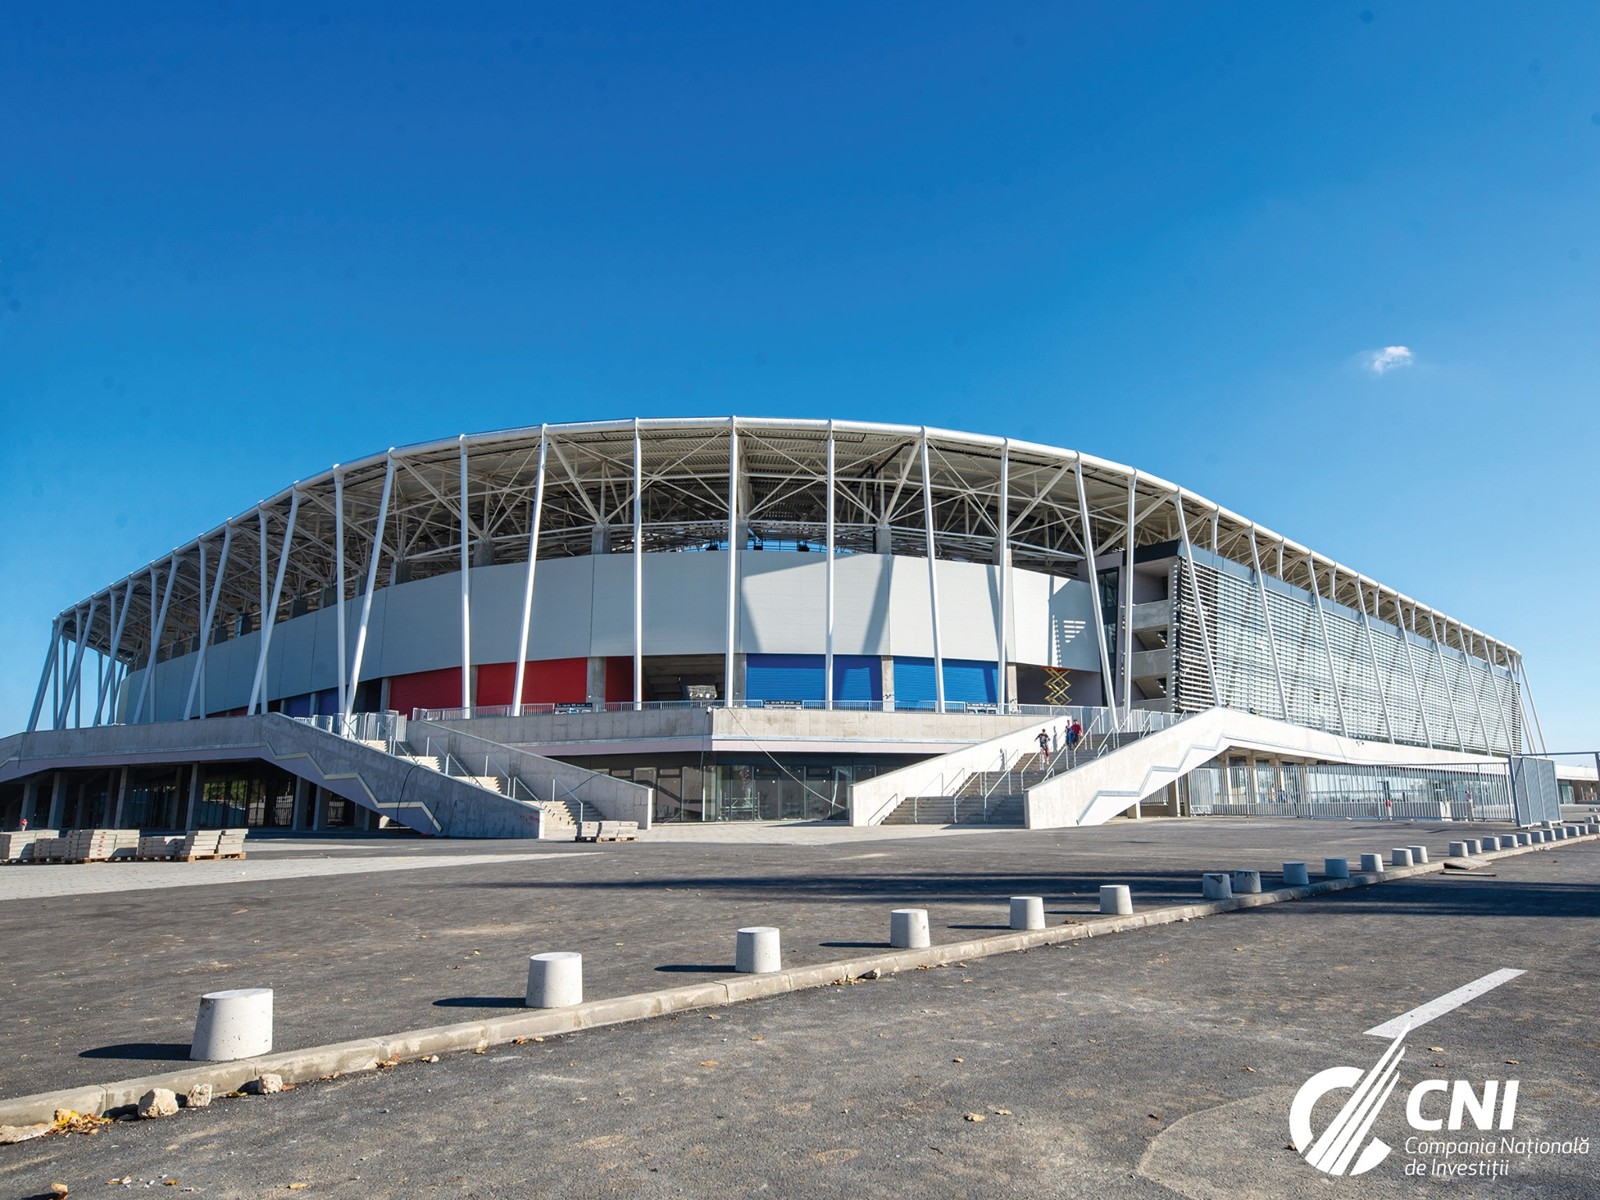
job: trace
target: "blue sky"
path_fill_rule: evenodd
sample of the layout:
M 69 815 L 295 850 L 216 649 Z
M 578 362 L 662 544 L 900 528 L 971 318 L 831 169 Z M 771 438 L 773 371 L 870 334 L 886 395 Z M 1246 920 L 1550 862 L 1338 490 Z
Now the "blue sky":
M 1056 4 L 696 5 L 32 5 L 18 0 L 0 40 L 0 731 L 24 724 L 53 613 L 303 476 L 392 445 L 540 421 L 643 415 L 771 414 L 899 420 L 1031 438 L 1130 463 L 1174 480 L 1515 644 L 1524 652 L 1550 744 L 1600 746 L 1595 528 L 1600 505 L 1600 7 L 1591 3 Z M 1395 345 L 1410 357 L 1380 374 L 1370 356 Z

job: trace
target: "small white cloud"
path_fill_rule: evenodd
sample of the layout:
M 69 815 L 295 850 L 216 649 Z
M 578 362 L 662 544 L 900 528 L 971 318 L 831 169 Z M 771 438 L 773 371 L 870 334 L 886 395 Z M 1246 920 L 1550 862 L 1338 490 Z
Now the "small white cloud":
M 1405 346 L 1388 346 L 1379 351 L 1369 352 L 1366 356 L 1366 364 L 1373 373 L 1381 376 L 1393 370 L 1406 368 L 1413 365 L 1415 357 L 1411 349 Z

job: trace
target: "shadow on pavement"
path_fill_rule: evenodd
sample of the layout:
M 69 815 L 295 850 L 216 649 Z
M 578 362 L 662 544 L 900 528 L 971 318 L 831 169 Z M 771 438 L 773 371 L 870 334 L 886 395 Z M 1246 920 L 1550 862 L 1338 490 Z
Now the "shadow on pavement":
M 97 1047 L 79 1053 L 79 1058 L 94 1059 L 147 1060 L 188 1060 L 191 1048 L 189 1044 L 147 1042 L 130 1042 Z

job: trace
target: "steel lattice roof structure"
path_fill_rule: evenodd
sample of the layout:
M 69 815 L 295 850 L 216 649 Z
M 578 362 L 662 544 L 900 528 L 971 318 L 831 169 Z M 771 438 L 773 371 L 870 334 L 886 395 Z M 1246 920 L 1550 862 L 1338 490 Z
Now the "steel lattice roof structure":
M 1077 451 L 1013 439 L 921 427 L 851 421 L 726 417 L 597 421 L 534 426 L 393 448 L 303 480 L 65 609 L 57 616 L 34 719 L 52 671 L 76 673 L 85 648 L 112 661 L 111 676 L 186 652 L 214 621 L 240 619 L 259 628 L 361 594 L 365 587 L 527 559 L 544 461 L 537 550 L 539 560 L 592 553 L 600 529 L 610 552 L 633 549 L 635 534 L 647 554 L 729 544 L 735 520 L 754 539 L 822 547 L 828 527 L 830 477 L 837 550 L 926 556 L 930 539 L 937 558 L 992 563 L 1002 538 L 1015 565 L 1055 572 L 1131 546 L 1190 544 L 1514 673 L 1522 670 L 1516 648 L 1165 479 Z

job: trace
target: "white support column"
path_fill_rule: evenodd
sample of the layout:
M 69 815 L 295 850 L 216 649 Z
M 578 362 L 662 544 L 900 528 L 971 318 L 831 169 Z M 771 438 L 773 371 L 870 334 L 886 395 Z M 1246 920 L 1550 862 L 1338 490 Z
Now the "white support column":
M 184 703 L 184 721 L 194 714 L 196 690 L 200 695 L 200 717 L 205 718 L 206 713 L 205 694 L 205 650 L 211 645 L 211 625 L 216 619 L 216 603 L 222 594 L 222 573 L 227 570 L 227 554 L 234 544 L 234 526 L 225 524 L 222 528 L 222 548 L 216 559 L 216 575 L 211 582 L 211 603 L 199 605 L 205 608 L 205 616 L 200 623 L 200 650 L 195 656 L 195 673 L 189 677 L 189 698 Z M 200 595 L 205 599 L 205 542 L 200 542 Z
M 833 419 L 828 421 L 825 482 L 826 495 L 825 506 L 826 573 L 825 582 L 825 643 L 824 708 L 830 710 L 834 707 L 835 573 L 836 536 L 835 523 L 835 465 L 836 443 Z
M 198 687 L 202 678 L 203 656 L 208 639 L 209 623 L 207 563 L 207 544 L 202 540 L 197 544 L 198 570 L 197 597 L 198 646 L 195 652 L 196 656 L 182 718 L 186 720 L 191 718 Z M 225 527 L 224 539 L 225 544 L 231 539 L 231 525 Z
M 89 635 L 98 611 L 99 597 L 91 598 L 86 619 L 75 620 L 76 645 L 72 666 L 68 675 L 62 712 L 57 727 L 64 727 L 68 708 L 75 712 L 75 724 L 81 728 L 81 669 Z
M 346 730 L 351 726 L 360 681 L 362 664 L 369 626 L 370 616 L 383 543 L 383 539 L 395 473 L 395 455 L 392 447 L 387 456 L 385 473 L 374 531 L 361 614 L 355 645 L 348 690 L 342 715 Z
M 1478 635 L 1483 647 L 1485 664 L 1487 663 L 1488 679 L 1494 690 L 1496 714 L 1506 737 L 1508 751 L 1513 748 L 1515 727 L 1510 708 L 1494 669 L 1493 651 L 1485 635 Z
M 728 512 L 727 539 L 728 553 L 726 577 L 725 616 L 725 644 L 723 706 L 732 708 L 735 698 L 738 601 L 738 580 L 743 539 L 739 535 L 739 451 L 737 419 L 730 417 L 727 506 Z
M 935 711 L 941 713 L 946 711 L 938 582 L 931 485 L 928 433 L 925 425 L 921 432 L 920 450 L 924 498 L 925 538 L 928 567 L 935 683 Z
M 1181 537 L 1181 548 L 1184 560 L 1184 572 L 1188 579 L 1210 683 L 1214 705 L 1220 707 L 1222 702 L 1210 640 L 1207 622 L 1207 614 L 1199 588 L 1196 568 L 1183 501 L 1183 494 L 1180 488 L 1172 495 L 1179 522 Z
M 121 643 L 125 632 L 136 580 L 130 578 L 125 588 L 120 608 L 115 603 L 115 593 L 111 597 L 113 605 L 113 634 L 109 651 L 110 669 L 102 681 L 93 716 L 93 724 L 97 726 L 103 723 L 102 712 L 106 705 L 107 695 L 109 690 L 113 711 L 109 716 L 114 716 L 115 688 Z
M 1379 695 L 1387 740 L 1394 743 L 1394 733 L 1387 698 L 1382 669 L 1376 656 L 1374 639 L 1365 603 L 1364 586 L 1359 576 L 1354 579 L 1356 588 L 1363 630 L 1366 636 L 1376 684 Z
M 643 617 L 643 521 L 642 498 L 643 485 L 642 462 L 642 444 L 638 417 L 633 422 L 633 691 L 633 709 L 637 711 L 643 709 L 643 652 L 642 639 Z
M 527 571 L 526 573 L 517 660 L 514 675 L 512 715 L 520 717 L 523 703 L 526 662 L 531 625 L 539 537 L 540 537 L 548 451 L 548 425 L 541 424 L 540 440 L 533 509 L 531 516 Z
M 1121 647 L 1121 680 L 1123 691 L 1123 715 L 1131 720 L 1133 678 L 1132 674 L 1134 589 L 1133 584 L 1136 489 L 1138 474 L 1136 470 L 1130 477 L 1128 485 L 1126 522 L 1124 540 L 1124 563 L 1119 591 L 1120 609 L 1119 628 Z
M 998 505 L 997 539 L 998 593 L 999 611 L 997 615 L 997 712 L 1008 712 L 1013 698 L 1009 693 L 1009 659 L 1011 560 L 1009 541 L 1009 438 L 1004 438 L 1002 449 Z
M 1425 740 L 1430 749 L 1435 746 L 1418 675 L 1405 623 L 1404 614 L 1399 597 L 1397 594 L 1394 599 L 1398 631 L 1405 653 L 1412 680 Z
M 165 628 L 179 563 L 178 555 L 174 554 L 170 560 L 167 580 L 163 590 L 158 614 L 153 611 L 150 642 L 150 651 L 136 704 L 129 719 L 129 723 L 138 723 L 142 720 L 147 696 L 151 701 L 152 718 L 155 712 L 158 698 L 155 681 L 159 647 Z M 154 600 L 156 573 L 153 567 L 151 573 L 152 598 Z
M 1307 569 L 1313 585 L 1312 592 L 1328 665 L 1330 682 L 1333 689 L 1342 735 L 1348 737 L 1350 733 L 1349 721 L 1345 709 L 1339 678 L 1338 664 L 1332 650 L 1314 555 L 1307 554 Z M 1330 576 L 1330 598 L 1334 591 L 1333 580 Z
M 1252 523 L 1248 532 L 1258 594 L 1266 627 L 1269 647 L 1280 704 L 1281 720 L 1291 721 L 1286 690 L 1282 674 L 1280 661 L 1259 552 L 1256 525 Z
M 1461 643 L 1461 649 L 1465 657 L 1464 670 L 1468 683 L 1472 690 L 1479 730 L 1485 752 L 1492 753 L 1492 737 L 1487 727 L 1478 680 L 1478 671 L 1471 646 L 1471 641 L 1465 628 L 1457 624 L 1458 639 Z
M 336 563 L 335 579 L 336 599 L 336 645 L 338 660 L 337 683 L 337 706 L 340 713 L 346 711 L 348 691 L 347 679 L 349 662 L 347 655 L 346 572 L 344 484 L 344 473 L 340 464 L 333 468 L 335 497 L 335 545 Z
M 268 572 L 269 568 L 268 545 L 268 515 L 265 508 L 258 508 L 259 576 L 259 590 L 257 631 L 264 634 L 269 598 Z M 252 711 L 252 707 L 247 707 L 247 711 Z
M 1528 709 L 1533 721 L 1533 731 L 1537 734 L 1540 752 L 1547 752 L 1547 743 L 1544 737 L 1536 705 L 1532 695 L 1531 686 L 1526 670 L 1525 663 L 1521 656 L 1517 655 L 1515 661 L 1515 674 L 1521 677 L 1522 685 L 1521 692 L 1527 702 Z
M 1114 727 L 1118 727 L 1114 685 L 1101 603 L 1095 549 L 1082 472 L 1081 457 L 1076 457 L 1074 471 L 1079 507 L 1083 543 L 1088 571 L 1088 583 L 1091 591 L 1090 602 L 1096 633 L 1097 652 L 1101 665 L 1102 682 L 1104 690 L 1104 705 L 1112 714 Z
M 461 612 L 460 616 L 462 657 L 461 676 L 461 706 L 471 716 L 474 700 L 471 683 L 471 607 L 470 588 L 471 568 L 470 543 L 468 454 L 465 434 L 459 436 L 459 476 L 460 596 Z
M 35 732 L 41 715 L 52 677 L 55 672 L 61 644 L 62 617 L 58 616 L 52 621 L 52 632 L 44 664 L 27 726 L 27 732 Z
M 1441 682 L 1450 706 L 1452 728 L 1455 740 L 1455 749 L 1463 751 L 1467 750 L 1461 731 L 1454 689 L 1442 650 L 1437 621 L 1433 612 L 1429 609 L 1430 630 L 1441 675 Z
M 285 533 L 268 605 L 263 611 L 257 667 L 248 711 L 266 713 L 269 690 L 267 686 L 268 658 L 276 615 L 281 599 L 282 588 L 296 527 L 300 494 L 297 487 L 292 492 Z

